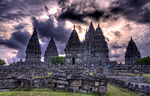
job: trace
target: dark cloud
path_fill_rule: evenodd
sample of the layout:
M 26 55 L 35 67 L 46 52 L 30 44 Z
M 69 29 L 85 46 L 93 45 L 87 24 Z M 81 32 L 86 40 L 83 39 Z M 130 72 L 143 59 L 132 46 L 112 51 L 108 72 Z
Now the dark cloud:
M 39 33 L 39 37 L 42 38 L 40 39 L 47 38 L 49 41 L 52 35 L 53 36 L 55 40 L 57 46 L 60 54 L 64 54 L 64 49 L 70 35 L 71 31 L 72 30 L 69 30 L 64 27 L 65 23 L 63 22 L 58 22 L 56 27 L 54 24 L 53 17 L 51 17 L 46 21 L 40 21 L 35 18 L 32 18 L 33 22 L 33 25 L 37 27 Z M 47 47 L 45 46 L 44 46 L 45 48 Z
M 29 32 L 23 32 L 20 31 L 12 33 L 11 37 L 9 38 L 11 39 L 4 39 L 6 40 L 2 39 L 0 41 L 0 46 L 3 45 L 9 48 L 15 49 L 19 51 L 18 52 L 17 57 L 22 58 L 24 58 L 25 54 L 25 49 L 27 44 L 30 37 L 30 36 Z
M 27 24 L 21 23 L 23 24 L 20 24 L 14 27 L 14 30 L 20 30 L 24 28 Z
M 80 1 L 71 3 L 69 6 L 68 3 L 65 7 L 63 6 L 62 10 L 58 17 L 59 20 L 66 20 L 75 21 L 73 22 L 88 24 L 87 21 L 87 20 L 84 19 L 86 18 L 90 18 L 96 21 L 102 20 L 104 21 L 109 20 L 113 18 L 111 14 L 108 13 L 110 12 L 105 12 L 107 11 L 103 9 L 103 10 L 98 7 L 99 6 L 96 2 L 95 0 L 82 0 Z M 63 0 L 65 1 L 67 0 Z
M 121 33 L 119 31 L 115 31 L 117 32 L 114 32 L 114 36 L 121 38 L 119 37 L 121 37 Z
M 115 42 L 111 44 L 111 48 L 113 49 L 117 49 L 126 48 L 126 44 L 118 44 L 118 42 Z
M 25 18 L 27 16 L 40 16 L 38 15 L 42 14 L 43 8 L 45 7 L 42 7 L 46 4 L 48 4 L 46 3 L 53 0 L 0 0 L 0 19 L 1 23 L 2 21 L 6 22 L 4 21 L 15 20 L 22 20 L 22 18 Z
M 43 37 L 50 38 L 52 35 L 54 37 L 56 41 L 64 43 L 65 41 L 66 43 L 69 37 L 69 32 L 70 34 L 71 30 L 69 30 L 64 27 L 65 23 L 66 22 L 58 22 L 58 24 L 55 28 L 54 22 L 52 17 L 51 17 L 46 21 L 40 21 L 35 18 L 31 19 L 33 20 L 33 24 L 38 28 L 40 38 L 45 38 Z
M 149 56 L 150 56 L 150 41 L 149 43 L 150 39 L 150 31 L 146 32 L 143 36 L 139 36 L 141 37 L 135 39 L 136 44 L 139 50 L 142 55 L 142 57 Z
M 71 9 L 69 8 L 64 12 L 62 12 L 58 18 L 58 19 L 63 20 L 68 20 L 81 23 L 87 23 L 84 19 L 85 17 L 86 16 L 75 11 L 75 9 Z
M 10 48 L 16 49 L 20 49 L 21 47 L 26 45 L 30 36 L 31 35 L 27 32 L 15 32 L 11 34 L 13 35 L 9 38 L 11 39 L 1 40 L 0 41 L 0 45 L 4 45 Z
M 76 2 L 71 3 L 70 6 L 68 3 L 70 2 L 67 0 L 62 0 L 62 2 L 60 3 L 62 10 L 58 17 L 61 20 L 68 20 L 73 21 L 79 23 L 86 23 L 88 22 L 84 19 L 88 17 L 96 21 L 102 20 L 103 21 L 112 20 L 116 20 L 120 17 L 118 16 L 123 16 L 127 18 L 129 20 L 136 21 L 142 23 L 149 23 L 150 21 L 150 11 L 148 7 L 150 7 L 150 6 L 148 6 L 146 7 L 145 5 L 150 2 L 150 0 L 118 0 L 114 2 L 112 2 L 111 6 L 108 8 L 109 10 L 99 8 L 99 6 L 96 2 L 96 0 L 83 0 Z
M 146 6 L 146 4 L 150 3 L 150 0 L 118 0 L 114 2 L 113 2 L 110 7 L 110 11 L 115 15 L 119 14 L 125 17 L 129 20 L 136 21 L 140 23 L 150 23 L 150 11 L 148 7 L 150 7 L 150 6 Z

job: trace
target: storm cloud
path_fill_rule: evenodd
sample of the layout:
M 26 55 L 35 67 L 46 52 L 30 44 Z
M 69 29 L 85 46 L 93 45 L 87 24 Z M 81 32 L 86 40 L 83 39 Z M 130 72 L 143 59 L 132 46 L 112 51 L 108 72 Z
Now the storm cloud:
M 150 0 L 118 0 L 114 2 L 113 2 L 111 7 L 110 5 L 110 9 L 111 13 L 113 13 L 115 15 L 119 14 L 130 20 L 135 21 L 141 23 L 150 23 Z
M 64 54 L 64 49 L 71 32 L 71 27 L 65 22 L 68 21 L 72 24 L 76 24 L 77 26 L 81 26 L 79 34 L 84 30 L 82 30 L 85 25 L 88 30 L 89 22 L 93 21 L 93 23 L 101 23 L 102 28 L 107 41 L 109 45 L 110 54 L 110 58 L 115 58 L 112 60 L 118 60 L 122 61 L 124 57 L 124 51 L 126 47 L 129 40 L 130 36 L 133 36 L 142 55 L 143 56 L 148 56 L 150 51 L 149 50 L 149 33 L 148 35 L 150 29 L 146 30 L 149 26 L 150 20 L 150 0 L 0 0 L 0 46 L 3 45 L 9 48 L 17 50 L 16 58 L 23 58 L 25 55 L 25 49 L 31 34 L 33 26 L 37 27 L 39 39 L 41 44 L 42 50 L 43 55 L 48 43 L 52 35 L 56 43 L 57 49 L 58 47 L 59 54 Z M 123 24 L 123 28 L 119 27 Z M 53 11 L 57 11 L 54 14 Z M 52 11 L 53 14 L 49 13 Z M 138 29 L 140 32 L 138 34 Z M 139 29 L 144 29 L 140 30 Z

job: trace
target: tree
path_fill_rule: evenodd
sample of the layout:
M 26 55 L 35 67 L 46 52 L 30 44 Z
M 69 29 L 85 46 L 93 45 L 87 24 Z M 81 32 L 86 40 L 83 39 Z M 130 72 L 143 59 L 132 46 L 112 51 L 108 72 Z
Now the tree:
M 65 63 L 65 57 L 63 56 L 55 56 L 50 58 L 52 59 L 50 60 L 51 64 L 52 64 L 59 65 L 57 64 L 64 65 Z
M 6 63 L 4 60 L 0 59 L 0 65 L 5 65 Z
M 14 62 L 8 65 L 13 66 L 17 64 L 18 63 Z
M 136 64 L 145 65 L 150 65 L 150 57 L 143 57 L 145 58 L 141 58 L 137 60 L 136 59 Z

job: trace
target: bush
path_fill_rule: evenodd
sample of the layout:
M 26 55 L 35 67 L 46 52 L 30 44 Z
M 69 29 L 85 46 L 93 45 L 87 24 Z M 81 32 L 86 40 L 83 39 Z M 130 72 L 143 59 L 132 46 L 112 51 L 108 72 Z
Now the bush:
M 50 61 L 52 65 L 53 64 L 58 65 L 58 64 L 63 65 L 65 64 L 65 57 L 63 56 L 55 56 L 53 57 L 52 57 Z
M 6 63 L 4 60 L 0 59 L 0 65 L 5 65 Z
M 136 59 L 136 64 L 145 65 L 150 65 L 150 57 L 143 57 L 145 58 L 141 58 L 137 60 Z

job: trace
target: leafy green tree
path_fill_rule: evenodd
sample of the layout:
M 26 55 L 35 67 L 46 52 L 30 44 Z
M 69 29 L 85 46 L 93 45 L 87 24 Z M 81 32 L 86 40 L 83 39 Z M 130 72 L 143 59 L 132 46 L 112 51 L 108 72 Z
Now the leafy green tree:
M 5 65 L 6 63 L 4 60 L 0 59 L 0 65 Z
M 65 57 L 63 56 L 53 56 L 55 57 L 51 57 L 50 61 L 52 65 L 53 64 L 58 65 L 58 64 L 63 65 L 65 64 Z
M 141 58 L 137 60 L 136 59 L 136 64 L 145 65 L 150 65 L 150 57 L 143 57 L 145 58 Z
M 12 63 L 9 65 L 12 66 L 16 65 L 16 62 Z

